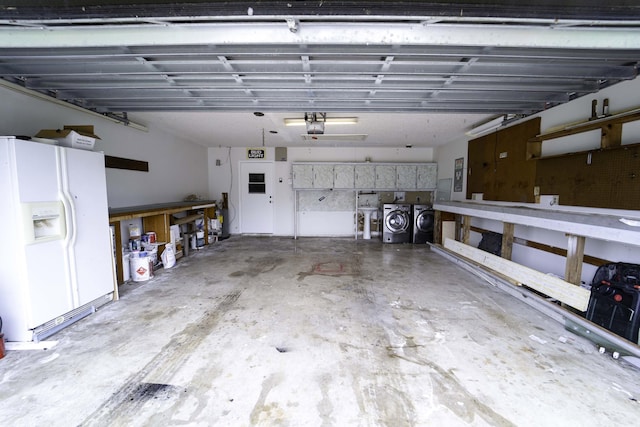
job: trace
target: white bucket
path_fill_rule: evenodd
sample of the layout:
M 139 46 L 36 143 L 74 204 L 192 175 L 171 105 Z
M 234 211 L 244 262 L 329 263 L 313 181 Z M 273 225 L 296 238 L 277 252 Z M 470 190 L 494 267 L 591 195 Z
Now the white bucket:
M 138 254 L 130 254 L 130 267 L 132 279 L 136 282 L 149 280 L 152 275 L 152 267 L 151 258 L 148 256 L 135 256 Z

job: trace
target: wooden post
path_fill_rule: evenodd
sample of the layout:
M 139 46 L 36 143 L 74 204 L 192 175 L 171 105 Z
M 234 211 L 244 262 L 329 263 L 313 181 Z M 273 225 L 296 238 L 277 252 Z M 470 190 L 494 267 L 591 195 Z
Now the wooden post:
M 609 148 L 618 147 L 621 145 L 622 137 L 622 123 L 609 123 L 601 128 L 601 148 L 605 149 Z
M 501 257 L 510 261 L 512 257 L 512 253 L 514 238 L 514 223 L 503 222 L 503 230 L 501 250 Z
M 115 261 L 116 267 L 117 285 L 124 283 L 123 262 L 122 256 L 123 254 L 122 241 L 121 228 L 121 224 L 119 220 L 115 222 L 111 222 L 110 225 L 114 226 L 115 246 Z
M 462 234 L 461 239 L 460 241 L 465 244 L 468 244 L 469 240 L 470 232 L 470 227 L 471 217 L 467 215 L 464 215 L 462 221 Z
M 461 236 L 462 216 L 459 214 L 455 214 L 455 240 L 457 241 L 461 241 L 462 236 Z
M 567 234 L 568 239 L 567 250 L 567 256 L 565 270 L 565 281 L 576 285 L 580 285 L 583 261 L 584 257 L 585 237 Z
M 442 218 L 441 211 L 437 210 L 434 213 L 434 243 L 437 244 L 442 244 Z

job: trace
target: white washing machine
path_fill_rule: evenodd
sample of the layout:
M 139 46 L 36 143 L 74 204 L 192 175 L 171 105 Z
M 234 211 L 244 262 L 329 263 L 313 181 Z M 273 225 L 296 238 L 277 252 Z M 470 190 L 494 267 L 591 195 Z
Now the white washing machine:
M 413 243 L 420 244 L 424 244 L 428 242 L 433 242 L 434 224 L 434 211 L 430 205 L 413 205 Z
M 384 204 L 383 207 L 383 234 L 382 232 L 383 243 L 412 243 L 412 218 L 411 205 L 407 204 Z

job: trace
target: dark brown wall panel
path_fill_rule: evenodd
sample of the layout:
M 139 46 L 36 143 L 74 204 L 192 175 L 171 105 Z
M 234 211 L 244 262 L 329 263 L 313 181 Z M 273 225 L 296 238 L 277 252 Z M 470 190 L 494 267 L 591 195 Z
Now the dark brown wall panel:
M 467 193 L 467 199 L 471 199 L 473 193 L 478 193 L 493 192 L 493 186 L 492 181 L 495 168 L 495 162 L 493 161 L 497 137 L 495 131 L 491 134 L 469 141 L 468 148 Z
M 469 172 L 467 186 L 467 198 L 471 198 L 471 193 L 483 193 L 486 200 L 524 202 L 535 202 L 534 190 L 536 175 L 536 162 L 527 160 L 527 145 L 529 140 L 540 133 L 540 118 L 536 118 L 521 124 L 507 128 L 479 138 L 469 141 L 468 148 L 468 154 Z
M 596 150 L 589 152 L 570 154 L 538 160 L 536 184 L 540 187 L 540 194 L 560 195 L 560 204 L 565 205 L 640 210 L 640 144 L 634 144 L 603 150 Z

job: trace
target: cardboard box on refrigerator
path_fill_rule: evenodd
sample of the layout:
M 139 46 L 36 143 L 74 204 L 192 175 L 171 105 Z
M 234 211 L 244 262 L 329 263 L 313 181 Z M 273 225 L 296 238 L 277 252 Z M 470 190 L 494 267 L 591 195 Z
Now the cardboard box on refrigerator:
M 96 140 L 101 138 L 94 134 L 94 127 L 91 125 L 65 125 L 63 129 L 44 129 L 39 131 L 34 137 L 40 138 L 53 139 L 57 140 L 59 145 L 66 147 L 83 149 L 92 151 Z

